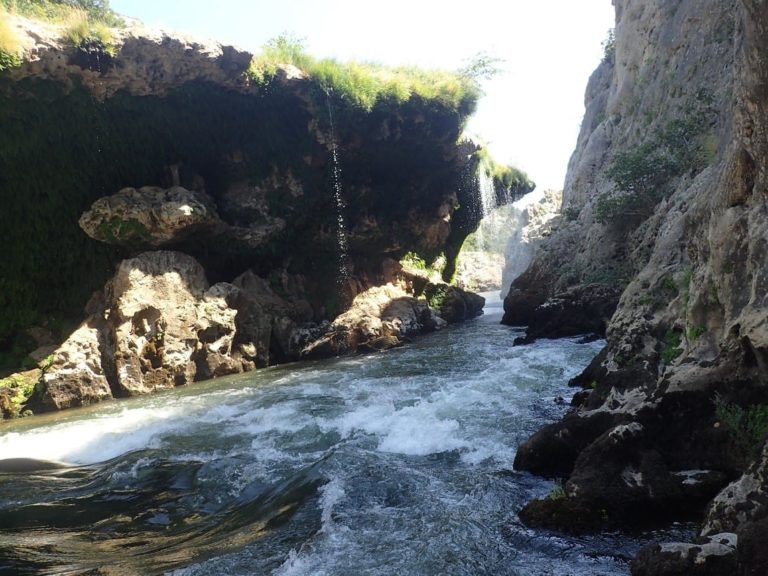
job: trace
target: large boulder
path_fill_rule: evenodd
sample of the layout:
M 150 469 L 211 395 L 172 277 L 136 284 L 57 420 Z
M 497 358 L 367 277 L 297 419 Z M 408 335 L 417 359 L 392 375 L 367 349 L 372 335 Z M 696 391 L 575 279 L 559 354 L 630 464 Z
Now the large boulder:
M 224 359 L 230 356 L 235 330 L 235 311 L 230 308 L 226 300 L 236 298 L 237 288 L 222 283 L 210 288 L 201 265 L 191 257 L 178 252 L 159 251 L 145 253 L 122 262 L 106 289 L 109 328 L 113 336 L 117 391 L 121 394 L 132 395 L 150 392 L 156 389 L 189 383 L 196 379 L 199 363 L 206 366 L 206 376 L 239 371 L 241 367 Z
M 111 349 L 110 339 L 103 318 L 94 315 L 85 322 L 54 352 L 50 366 L 43 375 L 44 388 L 40 401 L 42 410 L 61 409 L 92 404 L 112 397 L 112 391 L 103 360 L 104 352 L 109 357 L 107 350 Z
M 303 357 L 314 358 L 350 354 L 360 350 L 379 350 L 397 346 L 410 336 L 429 331 L 445 325 L 445 321 L 434 315 L 425 301 L 412 297 L 401 288 L 391 284 L 369 288 L 356 296 L 349 310 L 337 317 L 323 336 L 307 345 L 302 352 Z
M 98 293 L 89 304 L 90 317 L 54 352 L 50 366 L 46 367 L 39 398 L 31 404 L 35 410 L 59 409 L 88 404 L 116 396 L 133 396 L 202 379 L 238 372 L 249 367 L 247 361 L 233 347 L 237 309 L 233 308 L 240 290 L 231 284 L 220 283 L 210 287 L 201 266 L 191 257 L 178 252 L 159 251 L 145 253 L 122 262 L 103 293 Z
M 111 244 L 150 247 L 158 247 L 177 243 L 202 230 L 212 230 L 221 225 L 212 199 L 201 191 L 192 191 L 180 186 L 165 189 L 152 186 L 146 186 L 139 188 L 124 188 L 115 194 L 98 199 L 79 219 L 80 226 L 91 238 Z
M 539 338 L 557 338 L 585 334 L 594 334 L 600 336 L 605 336 L 607 326 L 618 304 L 621 291 L 615 287 L 602 284 L 588 284 L 575 286 L 546 300 L 540 304 L 532 306 L 524 299 L 520 299 L 520 294 L 511 292 L 505 301 L 505 308 L 515 312 L 506 314 L 506 323 L 517 325 L 523 320 L 528 324 L 526 335 L 516 340 L 515 344 L 528 344 Z M 519 306 L 521 310 L 514 310 Z

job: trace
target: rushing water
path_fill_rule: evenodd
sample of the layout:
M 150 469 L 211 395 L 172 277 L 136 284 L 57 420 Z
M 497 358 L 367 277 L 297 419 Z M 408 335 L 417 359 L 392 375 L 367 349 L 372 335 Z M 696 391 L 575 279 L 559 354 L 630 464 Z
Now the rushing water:
M 600 343 L 582 344 L 576 339 L 540 342 L 526 347 L 511 347 L 516 332 L 499 325 L 499 301 L 491 302 L 484 317 L 422 338 L 406 347 L 380 354 L 281 367 L 176 389 L 167 393 L 21 421 L 0 428 L 0 458 L 31 457 L 68 462 L 66 469 L 26 474 L 0 474 L 0 574 L 156 574 L 167 572 L 180 576 L 215 575 L 628 575 L 627 558 L 636 550 L 639 540 L 613 535 L 575 539 L 525 529 L 515 514 L 528 499 L 549 493 L 551 482 L 511 471 L 516 446 L 536 429 L 565 410 L 553 400 L 569 393 L 565 383 L 598 351 Z

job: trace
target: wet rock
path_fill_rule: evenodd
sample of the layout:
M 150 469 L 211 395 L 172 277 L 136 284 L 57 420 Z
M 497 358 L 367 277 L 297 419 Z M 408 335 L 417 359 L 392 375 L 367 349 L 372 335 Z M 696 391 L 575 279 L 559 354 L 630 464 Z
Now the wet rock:
M 608 518 L 604 510 L 591 507 L 582 501 L 565 496 L 540 499 L 535 499 L 525 505 L 519 513 L 519 518 L 527 527 L 540 528 L 576 535 L 595 532 L 609 527 Z
M 600 284 L 576 286 L 547 300 L 526 313 L 528 326 L 525 337 L 515 339 L 515 344 L 528 344 L 539 338 L 557 338 L 587 333 L 604 336 L 608 323 L 618 304 L 620 293 L 618 289 Z
M 768 573 L 768 518 L 764 518 L 754 522 L 748 522 L 738 530 L 738 545 L 737 549 L 739 566 L 738 573 L 741 576 L 762 576 Z
M 445 284 L 428 283 L 423 291 L 431 308 L 444 320 L 450 324 L 464 321 L 482 314 L 485 300 L 482 296 Z
M 514 462 L 514 469 L 520 470 L 547 477 L 567 477 L 572 471 L 578 454 L 615 423 L 612 415 L 603 412 L 585 416 L 570 414 L 563 421 L 546 426 L 540 430 L 518 448 Z
M 319 339 L 306 346 L 302 353 L 303 357 L 314 358 L 343 355 L 352 353 L 358 350 L 380 350 L 399 345 L 405 338 L 436 329 L 442 323 L 434 317 L 426 302 L 408 295 L 404 290 L 391 284 L 371 288 L 357 295 L 349 309 L 334 320 L 327 332 Z
M 732 533 L 721 533 L 707 538 L 701 544 L 685 543 L 676 543 L 654 544 L 641 549 L 632 563 L 632 576 L 718 576 L 735 575 L 737 566 L 736 555 L 737 535 Z
M 140 188 L 125 188 L 113 195 L 99 199 L 80 217 L 79 225 L 90 237 L 106 243 L 129 246 L 158 247 L 178 243 L 193 234 L 206 230 L 211 231 L 222 224 L 217 215 L 213 201 L 203 191 L 191 191 L 179 186 L 166 189 L 147 186 Z

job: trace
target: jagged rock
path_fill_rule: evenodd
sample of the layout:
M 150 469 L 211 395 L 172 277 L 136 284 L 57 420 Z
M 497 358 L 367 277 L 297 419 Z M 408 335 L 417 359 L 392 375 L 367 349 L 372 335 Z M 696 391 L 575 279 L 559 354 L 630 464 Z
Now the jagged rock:
M 714 533 L 728 531 L 737 531 L 740 526 L 768 516 L 768 445 L 766 443 L 760 456 L 741 477 L 727 486 L 714 498 L 709 507 L 701 533 L 706 536 Z
M 598 284 L 573 286 L 565 292 L 554 296 L 527 312 L 528 329 L 525 336 L 515 340 L 515 344 L 528 344 L 539 338 L 557 338 L 588 333 L 604 336 L 609 321 L 615 310 L 619 300 L 620 291 L 614 287 Z M 516 297 L 512 296 L 511 301 Z
M 268 281 L 249 271 L 234 280 L 233 284 L 240 289 L 240 295 L 235 304 L 238 310 L 236 343 L 243 352 L 244 356 L 261 367 L 274 363 L 300 359 L 301 351 L 308 340 L 320 335 L 324 329 L 313 322 L 314 314 L 312 307 L 304 297 L 305 291 L 301 279 L 295 276 L 290 278 L 285 277 L 281 287 L 286 295 L 286 299 L 277 294 Z
M 441 325 L 441 321 L 435 318 L 425 302 L 412 297 L 403 290 L 391 284 L 368 289 L 355 297 L 350 309 L 336 318 L 322 337 L 306 346 L 302 352 L 302 357 L 313 358 L 335 356 L 349 354 L 359 350 L 380 350 L 399 345 L 406 338 L 413 335 L 430 331 Z
M 610 438 L 616 428 L 594 437 L 582 433 L 565 491 L 581 505 L 604 505 L 609 515 L 629 509 L 643 513 L 625 515 L 629 522 L 694 510 L 721 491 L 710 507 L 703 535 L 727 532 L 750 534 L 743 563 L 739 544 L 738 573 L 733 552 L 705 559 L 698 544 L 680 545 L 670 554 L 646 551 L 637 573 L 714 574 L 746 573 L 764 562 L 757 552 L 761 541 L 754 527 L 768 514 L 761 460 L 746 471 L 745 452 L 716 416 L 715 403 L 728 402 L 745 410 L 767 402 L 768 344 L 765 270 L 767 266 L 765 193 L 768 188 L 768 116 L 766 98 L 768 39 L 768 3 L 764 0 L 724 0 L 710 3 L 705 13 L 693 1 L 676 3 L 674 19 L 668 16 L 668 3 L 617 1 L 616 53 L 593 76 L 587 93 L 587 112 L 566 181 L 565 204 L 578 208 L 577 218 L 555 231 L 524 275 L 515 280 L 511 297 L 532 303 L 522 314 L 531 317 L 539 301 L 573 284 L 583 285 L 599 276 L 602 284 L 625 288 L 606 331 L 607 348 L 575 383 L 591 390 L 575 411 L 528 443 L 538 447 L 534 466 L 546 471 L 553 466 L 576 419 L 611 414 L 612 426 L 631 427 L 637 434 L 613 443 Z M 654 133 L 686 121 L 682 109 L 700 95 L 711 111 L 697 116 L 712 147 L 705 161 L 662 184 L 669 187 L 654 209 L 636 220 L 628 214 L 599 225 L 594 218 L 600 196 L 615 191 L 610 168 L 617 158 Z M 725 481 L 742 476 L 724 489 Z
M 211 230 L 221 225 L 212 199 L 203 192 L 191 191 L 179 186 L 166 189 L 147 186 L 138 189 L 126 187 L 113 195 L 99 199 L 80 217 L 79 225 L 90 237 L 106 243 L 131 246 L 158 247 L 176 243 L 203 230 Z
M 43 376 L 44 390 L 39 401 L 42 405 L 42 409 L 61 409 L 92 404 L 112 397 L 112 392 L 102 357 L 104 353 L 109 354 L 110 344 L 103 319 L 96 317 L 91 317 L 76 330 L 53 354 L 52 363 Z
M 191 383 L 196 377 L 198 364 L 206 365 L 206 375 L 229 373 L 241 370 L 236 364 L 225 362 L 222 367 L 222 359 L 229 356 L 235 331 L 235 312 L 228 307 L 226 300 L 235 298 L 238 290 L 230 285 L 217 285 L 209 289 L 202 266 L 191 257 L 178 252 L 159 251 L 145 253 L 135 258 L 123 261 L 106 289 L 109 310 L 108 321 L 113 334 L 115 353 L 116 385 L 121 394 L 133 395 L 147 393 L 156 389 Z
M 682 543 L 676 543 L 654 544 L 641 549 L 632 563 L 632 576 L 718 576 L 735 575 L 737 566 L 736 555 L 737 535 L 732 533 L 721 533 L 710 537 L 700 544 Z

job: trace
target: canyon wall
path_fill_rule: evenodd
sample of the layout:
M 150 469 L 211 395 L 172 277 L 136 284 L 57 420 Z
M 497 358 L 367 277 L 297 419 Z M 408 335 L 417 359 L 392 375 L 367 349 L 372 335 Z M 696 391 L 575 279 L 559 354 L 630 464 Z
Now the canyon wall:
M 711 539 L 694 545 L 659 545 L 643 552 L 633 568 L 635 574 L 763 574 L 766 566 L 755 527 L 766 518 L 763 445 L 768 427 L 768 339 L 767 324 L 768 215 L 766 203 L 768 154 L 767 3 L 763 0 L 721 0 L 713 2 L 616 0 L 615 46 L 590 80 L 581 133 L 569 166 L 564 193 L 564 214 L 571 222 L 555 232 L 528 270 L 514 283 L 506 303 L 507 323 L 534 319 L 528 333 L 547 336 L 535 324 L 549 304 L 571 293 L 573 301 L 553 323 L 569 321 L 595 307 L 595 295 L 600 293 L 607 347 L 573 384 L 584 388 L 563 420 L 538 432 L 517 451 L 516 468 L 565 479 L 565 499 L 533 502 L 521 514 L 529 523 L 573 530 L 650 522 L 699 514 L 712 500 L 703 534 Z

